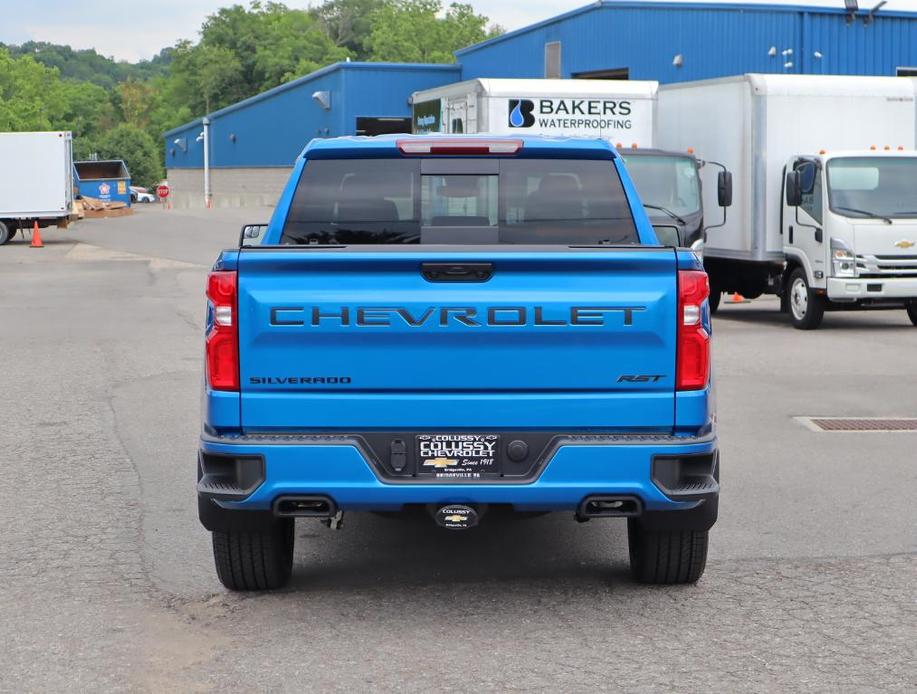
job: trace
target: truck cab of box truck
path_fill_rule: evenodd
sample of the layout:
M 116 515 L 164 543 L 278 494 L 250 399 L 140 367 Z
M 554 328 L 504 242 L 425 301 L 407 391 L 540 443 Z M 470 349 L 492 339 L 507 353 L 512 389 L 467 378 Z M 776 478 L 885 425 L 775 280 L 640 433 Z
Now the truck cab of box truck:
M 659 238 L 664 243 L 691 249 L 702 258 L 706 237 L 706 229 L 720 225 L 716 224 L 705 225 L 701 176 L 701 170 L 707 166 L 720 167 L 717 178 L 717 202 L 722 211 L 720 218 L 725 219 L 726 209 L 732 202 L 732 186 L 731 175 L 722 165 L 697 159 L 691 151 L 683 152 L 656 149 L 622 149 L 621 154 L 650 219 L 659 234 L 662 227 L 673 227 L 677 233 L 677 239 Z M 713 215 L 709 215 L 706 220 L 711 223 Z
M 787 264 L 783 277 L 783 302 L 796 328 L 813 329 L 818 327 L 825 311 L 861 308 L 905 308 L 912 322 L 917 326 L 917 152 L 863 150 L 831 152 L 791 157 L 786 164 L 782 203 L 781 227 Z

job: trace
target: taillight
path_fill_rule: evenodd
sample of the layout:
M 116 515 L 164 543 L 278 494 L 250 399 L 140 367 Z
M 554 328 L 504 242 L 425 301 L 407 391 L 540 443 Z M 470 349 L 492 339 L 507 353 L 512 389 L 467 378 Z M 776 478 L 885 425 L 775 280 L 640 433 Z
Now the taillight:
M 702 271 L 679 271 L 678 276 L 679 302 L 678 315 L 679 319 L 678 328 L 676 383 L 676 390 L 697 390 L 706 388 L 709 380 L 710 354 L 710 334 L 708 328 L 709 315 L 708 300 L 710 293 L 708 275 Z
M 213 390 L 233 391 L 239 390 L 239 369 L 237 307 L 237 274 L 233 271 L 215 271 L 210 273 L 207 285 L 208 313 L 207 320 L 206 353 L 207 381 Z

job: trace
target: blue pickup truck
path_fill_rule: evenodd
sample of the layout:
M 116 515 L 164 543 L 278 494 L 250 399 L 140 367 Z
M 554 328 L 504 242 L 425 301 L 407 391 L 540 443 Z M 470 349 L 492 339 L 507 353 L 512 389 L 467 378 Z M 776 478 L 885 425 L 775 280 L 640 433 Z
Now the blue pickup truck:
M 315 140 L 301 154 L 269 224 L 255 242 L 256 230 L 244 229 L 240 248 L 222 252 L 208 278 L 205 383 L 197 485 L 200 521 L 212 534 L 217 574 L 233 590 L 268 590 L 288 583 L 292 572 L 295 517 L 313 517 L 339 528 L 344 511 L 428 511 L 434 522 L 451 531 L 472 528 L 494 507 L 521 512 L 569 511 L 577 520 L 626 517 L 632 574 L 640 583 L 694 583 L 704 571 L 709 530 L 717 519 L 719 467 L 710 373 L 710 321 L 708 279 L 693 252 L 660 245 L 619 156 L 606 142 L 579 139 L 398 136 Z

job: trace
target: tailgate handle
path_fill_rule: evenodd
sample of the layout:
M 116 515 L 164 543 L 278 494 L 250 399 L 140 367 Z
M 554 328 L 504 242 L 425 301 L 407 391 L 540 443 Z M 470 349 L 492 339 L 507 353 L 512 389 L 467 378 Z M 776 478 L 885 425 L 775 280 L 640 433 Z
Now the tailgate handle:
M 486 282 L 493 276 L 493 264 L 488 262 L 472 263 L 438 263 L 428 262 L 421 265 L 422 276 L 428 281 L 433 282 Z

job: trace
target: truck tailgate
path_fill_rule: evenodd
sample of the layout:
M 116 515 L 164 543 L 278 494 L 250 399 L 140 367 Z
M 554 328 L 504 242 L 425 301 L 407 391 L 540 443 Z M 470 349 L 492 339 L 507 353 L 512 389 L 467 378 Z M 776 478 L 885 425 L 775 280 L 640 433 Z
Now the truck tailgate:
M 369 250 L 292 248 L 243 250 L 239 257 L 239 335 L 242 427 L 247 431 L 367 431 L 375 429 L 578 429 L 669 431 L 673 428 L 677 297 L 676 257 L 672 249 L 608 248 L 529 250 L 505 247 L 468 250 Z

